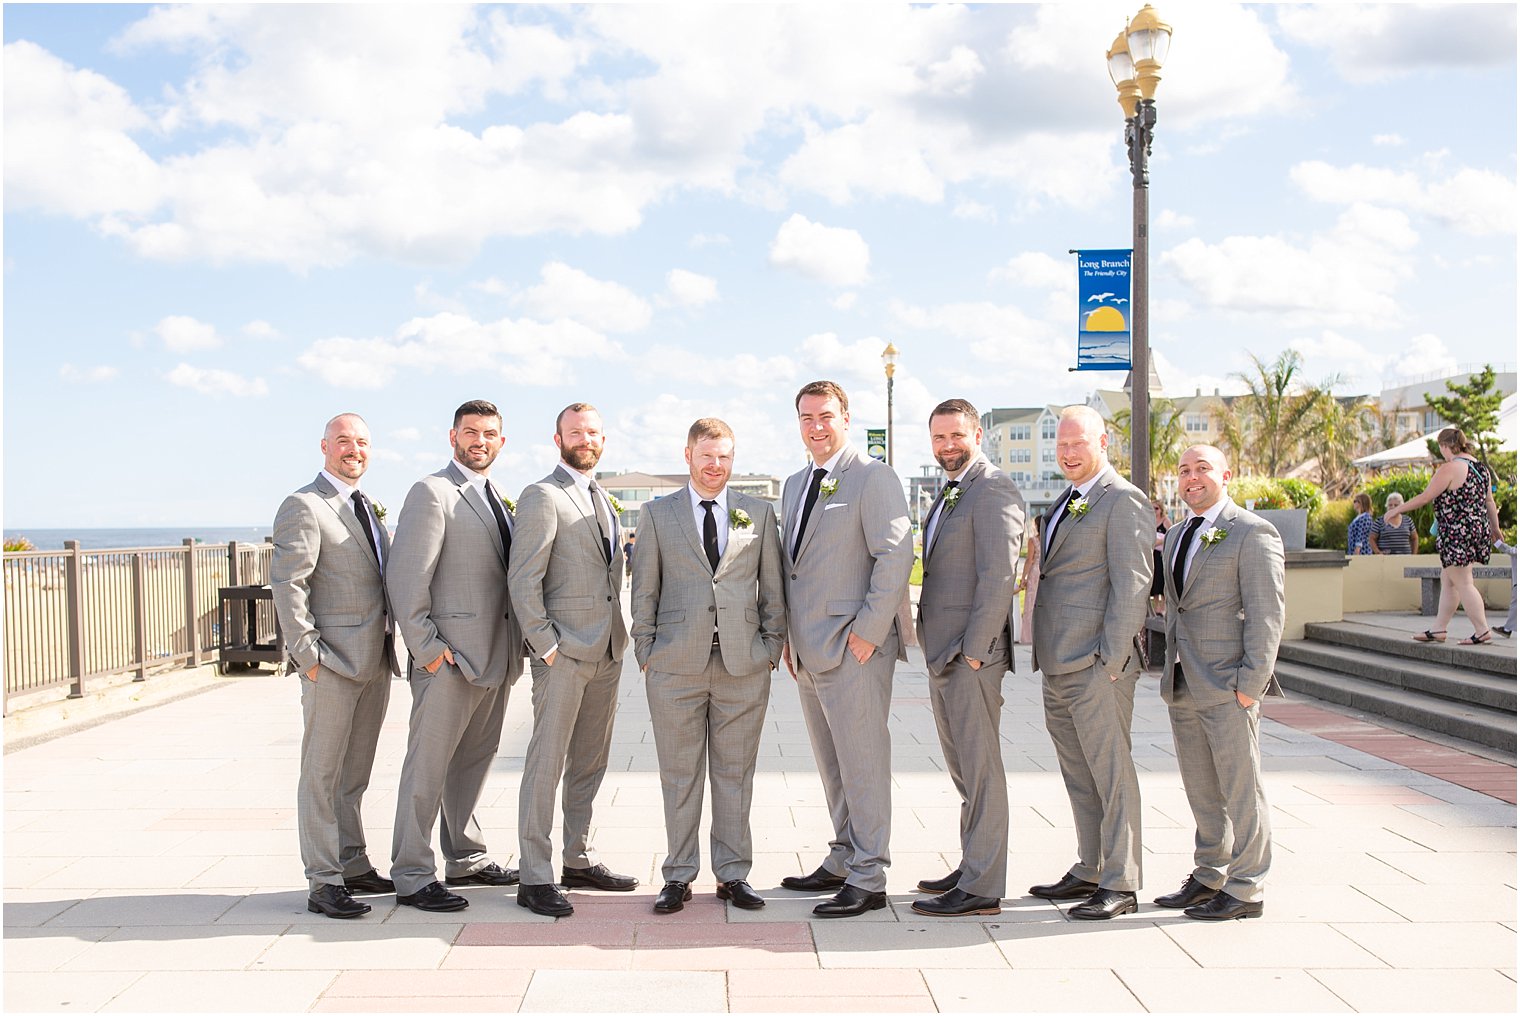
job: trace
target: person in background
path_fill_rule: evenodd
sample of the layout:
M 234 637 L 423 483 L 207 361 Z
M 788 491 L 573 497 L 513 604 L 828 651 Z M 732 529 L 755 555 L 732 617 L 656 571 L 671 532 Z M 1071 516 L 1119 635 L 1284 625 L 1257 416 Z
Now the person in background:
M 1162 563 L 1162 550 L 1169 525 L 1165 507 L 1161 501 L 1153 499 L 1151 503 L 1156 517 L 1156 535 L 1154 548 L 1153 575 L 1150 591 L 1152 613 L 1159 616 L 1165 613 L 1164 578 Z
M 1016 590 L 1024 594 L 1019 633 L 1019 643 L 1032 645 L 1032 616 L 1038 587 L 1044 515 L 1034 515 L 1028 521 L 1026 546 L 1022 574 Z
M 1414 520 L 1408 517 L 1400 518 L 1396 515 L 1397 524 L 1390 525 L 1386 516 L 1375 521 L 1368 539 L 1372 552 L 1376 554 L 1413 554 L 1417 539 Z M 1388 495 L 1385 502 L 1385 512 L 1394 513 L 1404 505 L 1404 496 L 1396 491 Z
M 1501 538 L 1496 538 L 1493 545 L 1496 550 L 1509 556 L 1511 560 L 1511 572 L 1512 588 L 1507 619 L 1503 626 L 1494 626 L 1492 630 L 1506 638 L 1513 637 L 1517 621 L 1516 586 L 1516 574 L 1517 554 L 1516 547 L 1507 543 Z
M 1374 522 L 1370 497 L 1364 493 L 1358 493 L 1353 499 L 1353 505 L 1357 513 L 1348 526 L 1347 541 L 1347 556 L 1373 553 L 1369 540 Z

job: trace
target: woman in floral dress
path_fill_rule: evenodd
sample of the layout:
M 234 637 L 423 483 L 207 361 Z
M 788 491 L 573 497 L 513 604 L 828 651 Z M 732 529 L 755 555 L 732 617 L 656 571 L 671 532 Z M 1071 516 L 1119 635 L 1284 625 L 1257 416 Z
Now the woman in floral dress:
M 1468 441 L 1460 429 L 1448 426 L 1436 436 L 1443 460 L 1424 491 L 1400 507 L 1388 510 L 1385 522 L 1397 526 L 1400 516 L 1433 501 L 1436 515 L 1438 548 L 1442 564 L 1440 597 L 1435 629 L 1413 637 L 1419 642 L 1445 642 L 1446 628 L 1460 603 L 1475 628 L 1472 636 L 1458 644 L 1481 645 L 1491 641 L 1482 596 L 1473 582 L 1472 565 L 1488 563 L 1493 538 L 1499 533 L 1499 522 L 1487 468 L 1472 457 Z

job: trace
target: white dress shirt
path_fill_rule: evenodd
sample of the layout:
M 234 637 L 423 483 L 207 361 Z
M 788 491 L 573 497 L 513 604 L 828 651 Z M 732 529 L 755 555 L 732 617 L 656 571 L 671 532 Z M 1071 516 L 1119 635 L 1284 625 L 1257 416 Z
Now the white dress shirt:
M 923 546 L 926 554 L 933 543 L 934 537 L 946 508 L 945 500 L 941 497 L 929 519 L 925 522 Z M 982 456 L 980 450 L 970 458 L 960 471 L 953 475 L 947 475 L 947 487 L 950 482 L 957 482 L 957 489 L 961 489 L 958 482 Z
M 1219 500 L 1200 515 L 1204 520 L 1195 532 L 1188 549 L 1187 556 L 1183 569 L 1183 577 L 1185 581 L 1193 560 L 1204 543 L 1201 536 L 1215 525 L 1225 503 L 1225 497 L 1221 496 Z M 1177 525 L 1186 525 L 1194 518 L 1200 517 L 1199 514 L 1190 511 L 1186 519 Z M 1175 552 L 1169 565 L 1175 568 Z
M 707 511 L 700 503 L 704 500 L 711 500 L 716 502 L 713 513 L 717 526 L 717 540 L 720 559 L 726 551 L 729 529 L 727 486 L 711 499 L 705 498 L 689 483 L 687 487 L 689 493 L 697 531 L 700 539 L 703 533 Z
M 1066 502 L 1071 496 L 1073 489 L 1084 499 L 1088 496 L 1102 474 L 1104 470 L 1100 469 L 1097 473 L 1082 484 L 1069 489 L 1062 497 L 1063 504 L 1062 513 L 1070 514 Z M 1053 519 L 1045 534 L 1045 551 L 1049 550 L 1050 542 L 1056 530 L 1066 522 L 1059 512 Z
M 351 484 L 341 478 L 336 476 L 324 468 L 320 472 L 334 487 L 342 499 L 353 509 L 352 496 L 361 490 L 357 484 Z M 381 524 L 371 509 L 370 529 L 371 537 L 377 560 L 383 560 L 383 553 L 379 537 L 379 528 Z
M 820 467 L 826 470 L 825 481 L 829 478 L 848 445 L 841 445 L 840 449 L 825 463 L 819 464 L 810 460 L 808 471 L 808 484 L 810 484 L 813 470 Z M 795 526 L 792 531 L 794 535 L 800 531 L 803 510 L 806 506 L 806 496 L 807 486 L 805 484 L 794 517 Z M 820 492 L 820 501 L 823 496 Z

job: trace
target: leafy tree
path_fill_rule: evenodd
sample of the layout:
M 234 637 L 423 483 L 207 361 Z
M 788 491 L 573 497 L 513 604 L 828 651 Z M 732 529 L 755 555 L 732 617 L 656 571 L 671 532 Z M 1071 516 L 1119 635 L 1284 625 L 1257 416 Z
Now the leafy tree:
M 1336 376 L 1321 386 L 1307 384 L 1301 380 L 1302 358 L 1297 351 L 1289 349 L 1281 352 L 1273 362 L 1265 363 L 1252 353 L 1253 372 L 1240 372 L 1233 375 L 1246 386 L 1247 392 L 1235 400 L 1234 408 L 1242 420 L 1243 444 L 1240 450 L 1242 468 L 1249 463 L 1253 471 L 1276 477 L 1292 465 L 1312 430 L 1322 400 L 1329 399 L 1328 389 L 1342 380 Z
M 1376 404 L 1364 397 L 1336 398 L 1325 388 L 1321 388 L 1322 396 L 1312 410 L 1302 452 L 1317 458 L 1320 484 L 1331 499 L 1346 496 L 1355 489 L 1360 476 L 1352 460 L 1365 452 L 1377 429 Z
M 1474 447 L 1477 457 L 1488 465 L 1495 475 L 1495 499 L 1499 509 L 1501 525 L 1508 529 L 1516 523 L 1516 454 L 1498 451 L 1502 439 L 1498 433 L 1498 415 L 1504 396 L 1494 388 L 1495 373 L 1491 365 L 1485 365 L 1484 369 L 1461 383 L 1446 381 L 1445 386 L 1450 394 L 1445 396 L 1424 395 L 1426 404 L 1452 425 L 1462 430 Z M 1431 438 L 1427 442 L 1431 456 L 1440 461 L 1438 443 Z
M 1151 468 L 1149 481 L 1151 489 L 1146 493 L 1156 498 L 1161 480 L 1174 476 L 1184 447 L 1185 435 L 1183 423 L 1183 411 L 1173 400 L 1161 398 L 1151 400 L 1149 439 Z M 1123 448 L 1132 448 L 1131 410 L 1123 409 L 1114 414 L 1111 425 Z M 1127 454 L 1123 459 L 1122 468 L 1128 469 L 1129 460 Z

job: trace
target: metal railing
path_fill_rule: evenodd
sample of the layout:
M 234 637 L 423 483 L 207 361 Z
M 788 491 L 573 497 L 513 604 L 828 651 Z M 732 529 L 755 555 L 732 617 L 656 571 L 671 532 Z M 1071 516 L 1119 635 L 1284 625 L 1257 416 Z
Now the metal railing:
M 70 697 L 82 696 L 89 679 L 129 672 L 140 682 L 153 670 L 176 665 L 192 668 L 201 665 L 218 642 L 217 615 L 219 590 L 225 586 L 268 583 L 273 544 L 236 543 L 208 546 L 186 539 L 181 547 L 83 550 L 77 541 L 65 541 L 65 549 L 6 552 L 3 559 L 4 601 L 4 700 L 7 713 L 13 696 L 70 684 Z

